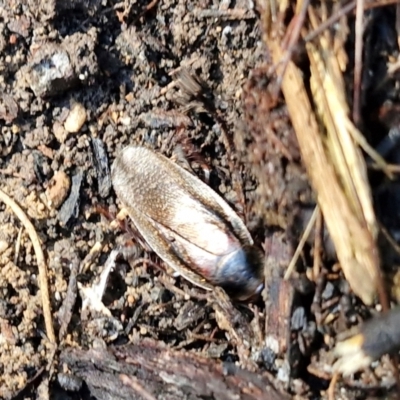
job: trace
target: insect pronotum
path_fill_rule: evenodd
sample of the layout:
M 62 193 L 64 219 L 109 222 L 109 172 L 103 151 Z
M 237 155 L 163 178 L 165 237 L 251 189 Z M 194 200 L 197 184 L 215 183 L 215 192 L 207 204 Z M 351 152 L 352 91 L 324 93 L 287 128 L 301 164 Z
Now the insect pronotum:
M 189 281 L 205 289 L 210 289 L 214 286 L 222 286 L 231 297 L 241 300 L 247 299 L 259 292 L 262 286 L 262 265 L 260 251 L 253 246 L 253 241 L 243 222 L 222 198 L 215 193 L 212 189 L 195 176 L 167 158 L 144 147 L 128 146 L 122 150 L 115 160 L 112 167 L 112 181 L 116 194 L 140 233 L 155 253 L 167 264 Z

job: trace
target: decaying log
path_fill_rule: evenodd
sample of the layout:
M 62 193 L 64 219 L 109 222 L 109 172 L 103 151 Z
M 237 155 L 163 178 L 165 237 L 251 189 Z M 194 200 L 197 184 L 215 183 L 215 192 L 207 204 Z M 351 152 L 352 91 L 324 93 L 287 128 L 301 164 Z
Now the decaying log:
M 84 380 L 92 395 L 101 400 L 106 399 L 155 399 L 170 400 L 191 399 L 191 400 L 208 398 L 218 400 L 275 400 L 288 398 L 275 390 L 267 378 L 261 374 L 256 374 L 239 368 L 232 363 L 224 363 L 192 353 L 173 350 L 152 340 L 144 340 L 139 343 L 111 348 L 109 350 L 101 349 L 82 350 L 78 349 L 67 349 L 61 355 L 61 361 L 75 375 Z

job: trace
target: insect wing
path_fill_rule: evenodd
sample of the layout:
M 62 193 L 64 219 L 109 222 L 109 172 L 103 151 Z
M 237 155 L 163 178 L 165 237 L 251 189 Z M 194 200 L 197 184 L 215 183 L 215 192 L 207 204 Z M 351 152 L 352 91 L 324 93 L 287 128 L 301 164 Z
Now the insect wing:
M 189 281 L 210 291 L 213 287 L 204 279 L 191 269 L 188 266 L 184 261 L 180 252 L 175 250 L 172 244 L 173 238 L 172 234 L 166 234 L 165 229 L 159 229 L 156 223 L 152 222 L 147 216 L 134 208 L 131 207 L 127 208 L 129 215 L 140 233 L 155 253 L 168 265 Z
M 194 270 L 211 281 L 219 257 L 236 251 L 243 245 L 253 245 L 252 239 L 243 223 L 224 200 L 199 179 L 166 158 L 142 147 L 129 146 L 122 151 L 115 161 L 112 170 L 114 189 L 133 221 L 136 227 L 153 250 L 169 265 L 195 284 L 209 289 L 210 285 L 197 275 Z
M 219 255 L 228 254 L 231 250 L 232 238 L 237 237 L 238 244 L 249 245 L 253 243 L 251 237 L 243 223 L 223 199 L 218 196 L 214 191 L 196 177 L 164 157 L 157 154 L 145 148 L 131 146 L 124 149 L 115 162 L 113 168 L 113 183 L 118 196 L 126 208 L 132 207 L 143 213 L 151 220 L 163 226 L 192 243 L 212 254 Z

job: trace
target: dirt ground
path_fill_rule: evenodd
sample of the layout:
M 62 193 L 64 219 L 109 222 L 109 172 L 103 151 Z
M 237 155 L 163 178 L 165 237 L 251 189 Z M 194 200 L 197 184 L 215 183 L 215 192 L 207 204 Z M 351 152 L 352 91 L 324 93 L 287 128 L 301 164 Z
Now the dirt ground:
M 319 282 L 312 282 L 306 277 L 311 255 L 305 250 L 299 271 L 288 282 L 281 279 L 315 203 L 283 100 L 271 108 L 264 97 L 269 85 L 265 72 L 270 60 L 263 41 L 254 1 L 176 0 L 117 2 L 104 0 L 26 1 L 0 1 L 0 188 L 21 207 L 38 235 L 46 261 L 55 344 L 51 342 L 43 308 L 43 289 L 34 245 L 20 218 L 9 206 L 0 205 L 0 398 L 5 399 L 238 399 L 325 398 L 332 376 L 333 348 L 339 334 L 358 324 L 370 312 L 354 297 L 334 262 L 328 262 Z M 245 222 L 257 245 L 265 254 L 266 289 L 255 303 L 232 304 L 222 291 L 207 292 L 174 275 L 147 247 L 130 223 L 111 224 L 120 206 L 112 187 L 110 169 L 116 154 L 128 144 L 142 144 L 189 166 L 204 181 L 222 196 Z M 393 386 L 394 379 L 384 358 L 371 373 L 337 384 L 335 399 L 370 398 Z M 102 297 L 94 295 L 102 272 L 109 266 L 111 271 Z

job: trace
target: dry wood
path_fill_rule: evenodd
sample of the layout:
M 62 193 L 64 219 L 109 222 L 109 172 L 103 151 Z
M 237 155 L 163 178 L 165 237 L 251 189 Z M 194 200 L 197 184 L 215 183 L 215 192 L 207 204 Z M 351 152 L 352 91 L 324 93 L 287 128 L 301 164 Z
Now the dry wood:
M 354 138 L 360 134 L 350 120 L 345 96 L 344 83 L 340 66 L 332 47 L 332 41 L 328 32 L 320 35 L 314 43 L 307 43 L 306 48 L 311 68 L 311 78 L 309 83 L 314 101 L 310 100 L 308 88 L 301 71 L 292 61 L 288 64 L 282 83 L 282 89 L 297 137 L 303 160 L 336 249 L 337 255 L 346 278 L 354 292 L 367 304 L 371 304 L 376 293 L 378 278 L 380 276 L 378 252 L 376 244 L 377 226 L 373 209 L 370 190 L 366 175 L 366 166 L 360 150 Z M 265 33 L 264 39 L 270 50 L 279 75 L 280 68 L 279 63 L 285 56 L 280 44 L 279 30 L 267 31 L 270 21 L 264 20 Z M 314 29 L 318 26 L 310 5 L 309 16 Z M 267 2 L 259 2 L 264 11 L 268 6 Z
M 222 363 L 218 361 L 202 357 L 194 353 L 171 350 L 159 343 L 151 340 L 144 340 L 137 344 L 119 347 L 108 351 L 99 349 L 86 351 L 77 349 L 67 349 L 61 355 L 61 361 L 67 365 L 70 371 L 85 380 L 92 394 L 100 400 L 108 398 L 119 399 L 129 399 L 136 398 L 151 399 L 151 398 L 176 400 L 189 398 L 194 399 L 212 398 L 218 400 L 245 399 L 252 400 L 275 400 L 288 398 L 275 390 L 265 376 L 247 371 L 229 363 Z
M 263 295 L 265 302 L 265 340 L 267 347 L 274 351 L 275 354 L 284 354 L 289 349 L 290 343 L 290 317 L 295 290 L 293 286 L 289 281 L 282 279 L 282 271 L 287 265 L 293 254 L 293 249 L 291 245 L 285 241 L 283 235 L 275 232 L 271 237 L 266 239 L 264 246 L 265 250 L 265 288 Z

